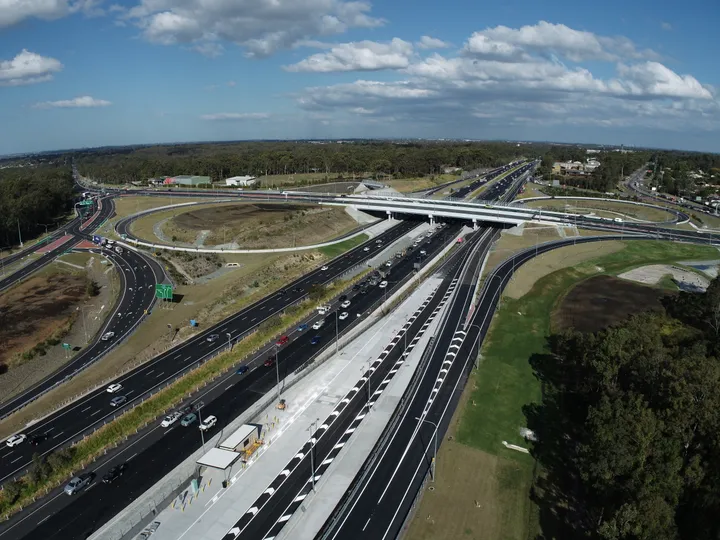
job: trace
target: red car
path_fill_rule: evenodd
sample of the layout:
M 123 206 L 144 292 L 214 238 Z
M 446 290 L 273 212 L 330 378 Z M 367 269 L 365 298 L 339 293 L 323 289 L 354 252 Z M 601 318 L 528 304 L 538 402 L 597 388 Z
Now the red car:
M 275 364 L 275 360 L 276 360 L 275 356 L 270 356 L 272 357 L 267 358 L 263 365 L 266 367 L 271 367 Z
M 282 346 L 289 342 L 289 337 L 286 335 L 285 335 L 281 337 L 276 343 L 277 346 Z

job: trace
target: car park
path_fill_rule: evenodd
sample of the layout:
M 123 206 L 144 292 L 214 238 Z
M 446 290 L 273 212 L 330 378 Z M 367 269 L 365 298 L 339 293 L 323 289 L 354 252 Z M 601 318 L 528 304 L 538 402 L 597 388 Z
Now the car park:
M 289 342 L 289 338 L 287 335 L 283 335 L 276 343 L 277 346 L 282 346 L 288 343 Z
M 379 288 L 383 289 L 387 287 L 388 283 L 387 281 L 383 281 L 379 283 Z
M 114 383 L 110 385 L 109 385 L 106 390 L 109 393 L 115 393 L 122 389 L 124 387 L 119 383 Z
M 206 431 L 210 429 L 217 423 L 217 419 L 215 416 L 211 415 L 206 418 L 205 418 L 201 424 L 200 423 L 199 429 L 203 431 Z
M 304 331 L 308 328 L 308 324 L 304 323 L 297 327 L 297 331 L 299 332 L 303 332 Z
M 161 427 L 166 428 L 173 424 L 182 417 L 182 412 L 176 411 L 166 415 L 166 416 L 161 423 Z
M 108 484 L 113 482 L 119 478 L 124 474 L 127 465 L 128 464 L 124 463 L 119 465 L 114 466 L 102 477 L 102 482 Z
M 311 341 L 311 345 L 317 345 L 321 340 L 321 336 L 317 335 L 313 337 Z
M 197 420 L 197 416 L 193 413 L 190 413 L 183 417 L 181 421 L 181 426 L 183 427 L 187 427 L 193 423 Z
M 348 312 L 343 312 L 338 316 L 339 320 L 344 320 L 348 318 Z
M 94 473 L 85 473 L 71 479 L 69 483 L 65 486 L 64 491 L 67 495 L 72 495 L 86 487 L 90 484 L 94 477 Z
M 350 300 L 346 300 L 341 303 L 341 308 L 346 309 L 344 308 L 348 308 L 351 304 L 351 302 Z
M 244 366 L 240 366 L 235 373 L 240 375 L 245 373 L 249 371 L 249 367 L 246 365 L 242 365 Z
M 212 342 L 216 341 L 219 337 L 219 335 L 217 334 L 210 334 L 206 339 L 207 342 Z
M 127 400 L 126 396 L 117 396 L 110 401 L 110 405 L 114 407 L 121 405 L 127 401 Z
M 113 332 L 106 332 L 101 338 L 102 341 L 107 341 L 112 338 L 114 337 L 115 333 Z
M 312 327 L 314 330 L 318 330 L 324 325 L 325 321 L 324 319 L 320 319 L 314 323 Z
M 17 446 L 18 445 L 25 441 L 27 437 L 25 434 L 17 434 L 12 436 L 6 440 L 6 446 L 11 447 Z

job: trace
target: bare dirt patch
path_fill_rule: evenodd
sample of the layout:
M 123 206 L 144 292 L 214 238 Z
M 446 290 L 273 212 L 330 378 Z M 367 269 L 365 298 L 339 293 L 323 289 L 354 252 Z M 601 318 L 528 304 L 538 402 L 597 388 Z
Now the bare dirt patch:
M 552 328 L 556 331 L 572 328 L 582 332 L 594 332 L 621 321 L 634 314 L 650 310 L 662 310 L 660 299 L 669 294 L 668 291 L 637 284 L 616 277 L 600 275 L 584 280 L 572 288 L 564 297 L 552 316 Z
M 203 234 L 203 246 L 233 244 L 237 247 L 255 249 L 268 249 L 282 247 L 308 245 L 325 241 L 346 233 L 357 227 L 357 223 L 341 208 L 305 205 L 268 204 L 235 204 L 199 208 L 178 214 L 163 225 L 163 232 L 165 236 L 179 242 L 194 242 Z
M 692 271 L 672 265 L 649 265 L 633 269 L 618 276 L 623 279 L 640 283 L 654 285 L 660 283 L 663 278 L 670 276 L 678 283 L 689 290 L 704 291 L 710 283 L 709 279 L 702 276 Z

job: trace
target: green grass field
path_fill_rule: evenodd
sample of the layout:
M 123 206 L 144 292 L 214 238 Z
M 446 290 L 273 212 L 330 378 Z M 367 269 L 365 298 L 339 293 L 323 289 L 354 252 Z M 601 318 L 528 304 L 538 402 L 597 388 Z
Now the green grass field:
M 328 257 L 333 258 L 365 242 L 369 238 L 367 234 L 362 234 L 357 236 L 336 244 L 319 248 L 319 251 Z

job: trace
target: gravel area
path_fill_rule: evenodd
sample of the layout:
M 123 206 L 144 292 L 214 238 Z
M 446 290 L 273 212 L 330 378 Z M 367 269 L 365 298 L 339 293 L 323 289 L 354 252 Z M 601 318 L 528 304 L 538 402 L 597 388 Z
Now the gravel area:
M 620 278 L 646 284 L 657 284 L 665 276 L 670 275 L 680 288 L 687 290 L 705 291 L 709 283 L 709 279 L 702 276 L 692 271 L 673 265 L 649 265 L 637 268 L 619 275 Z

